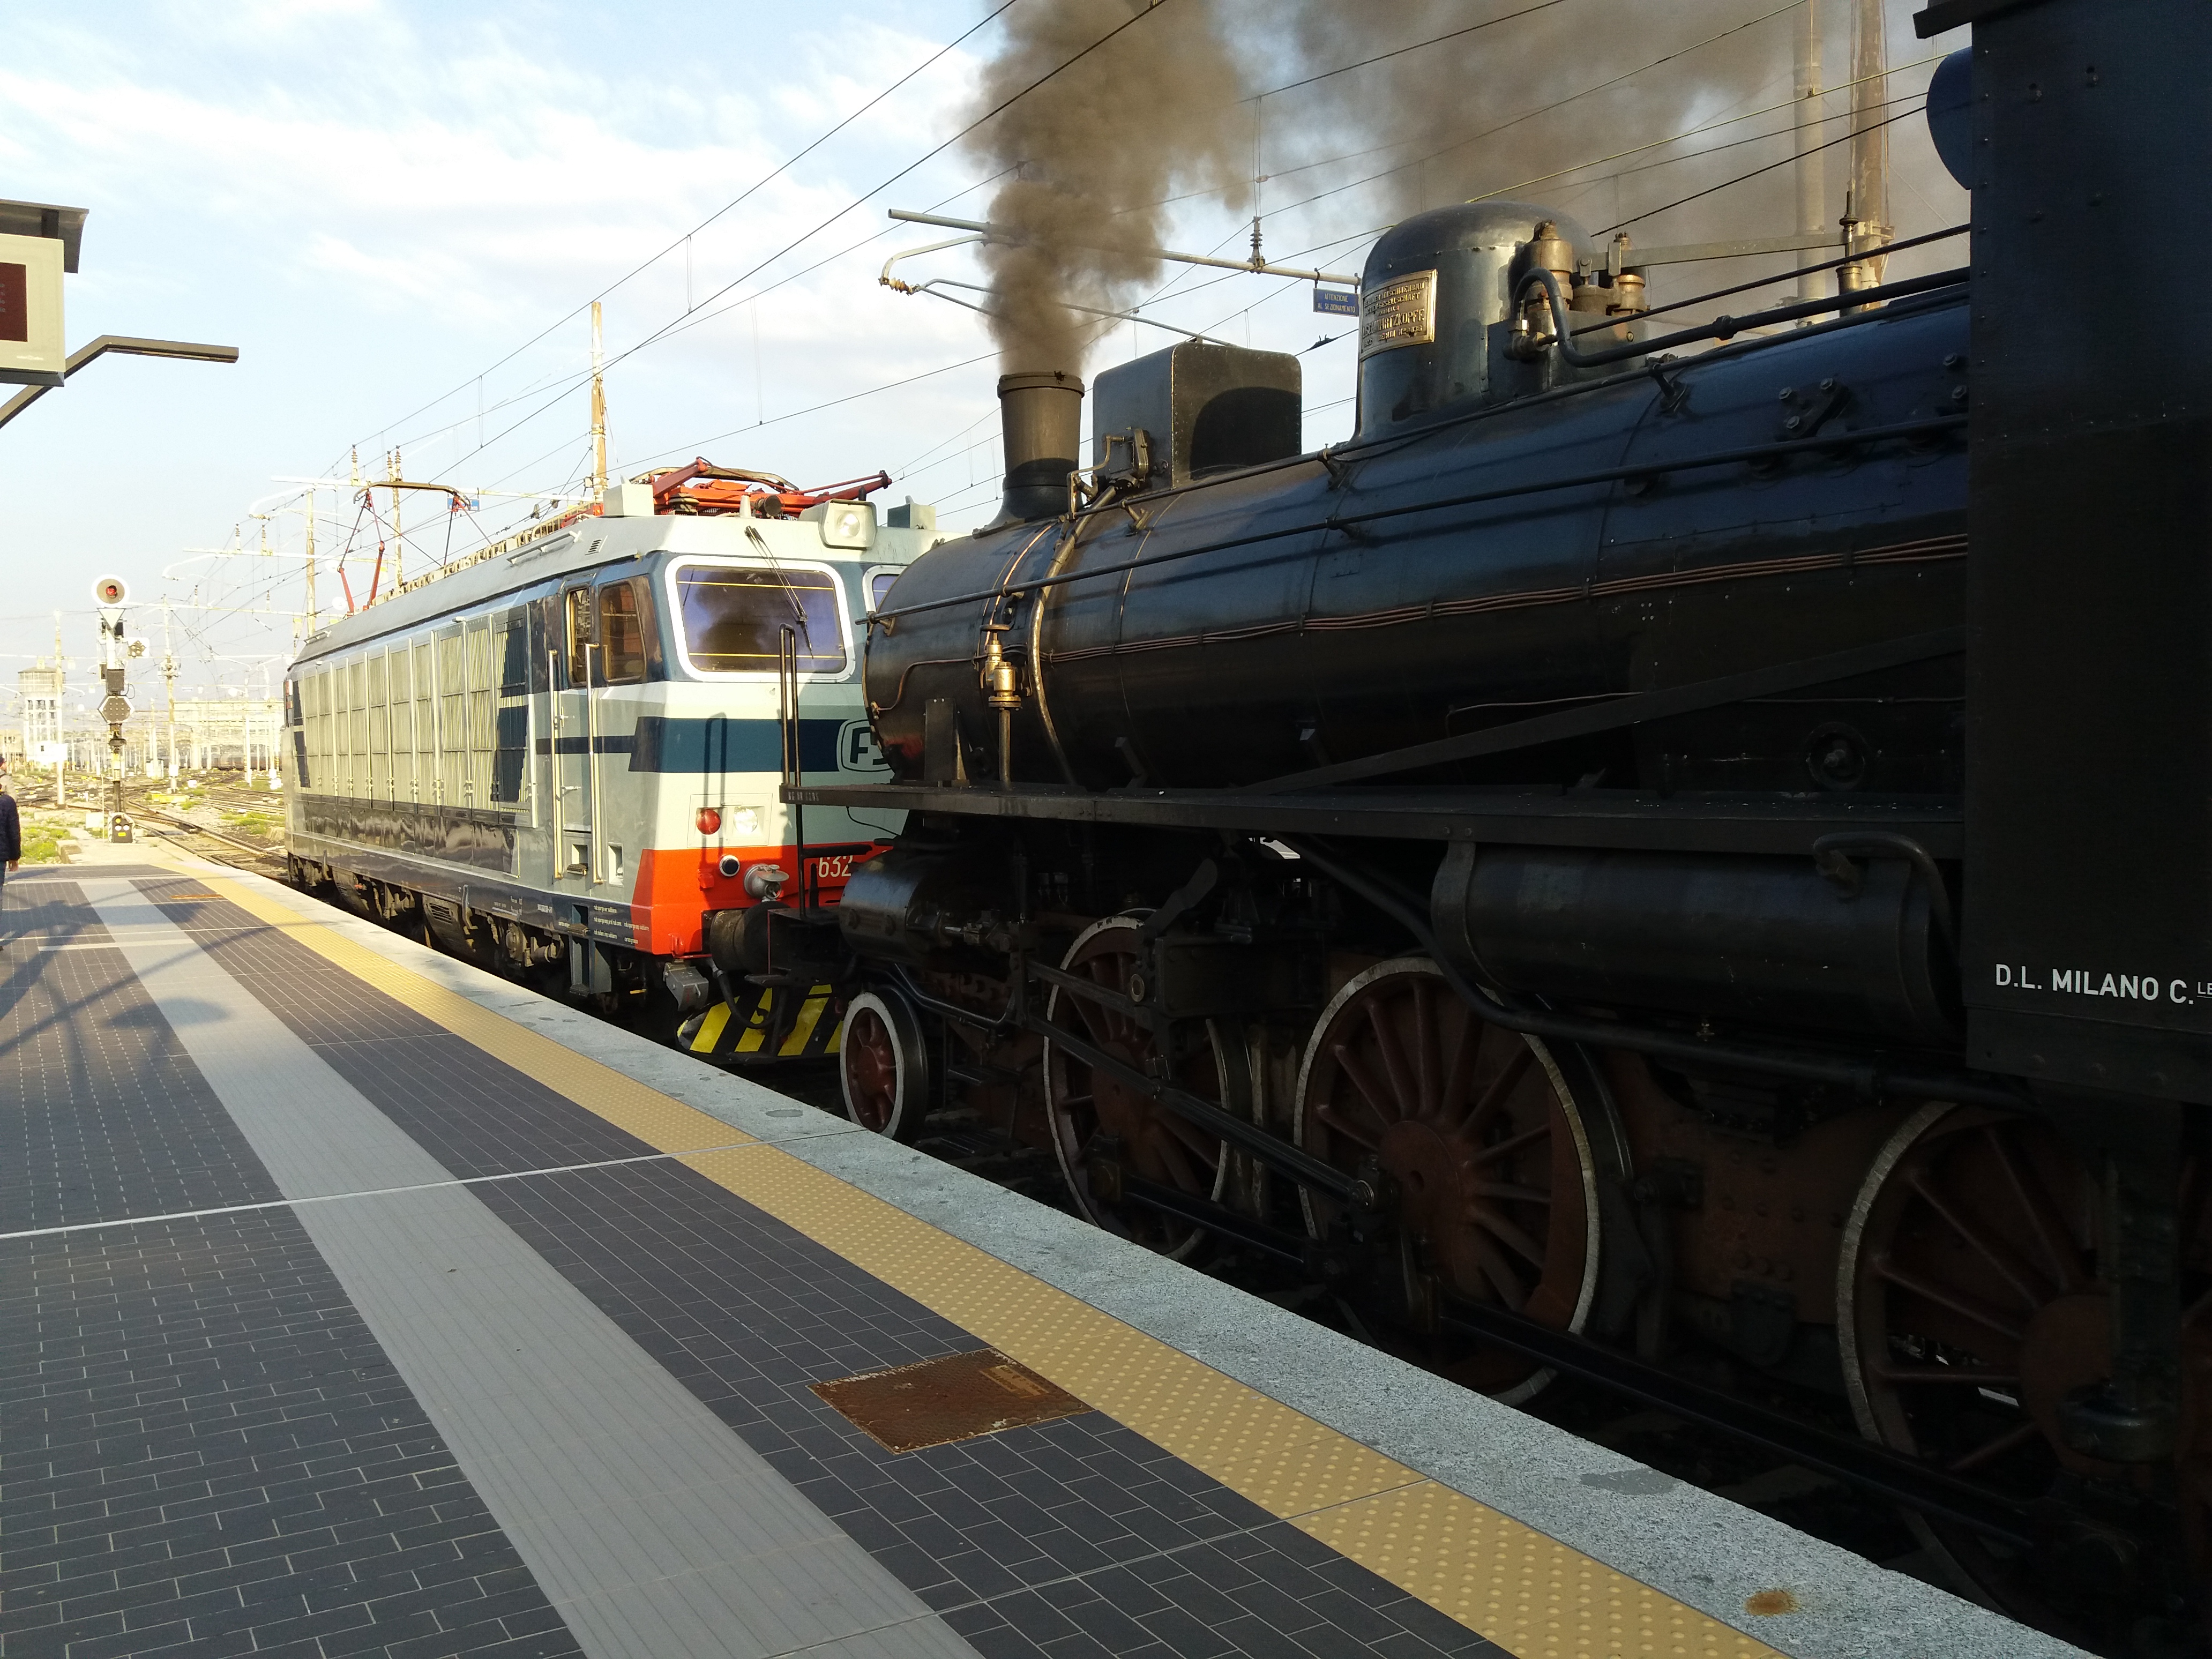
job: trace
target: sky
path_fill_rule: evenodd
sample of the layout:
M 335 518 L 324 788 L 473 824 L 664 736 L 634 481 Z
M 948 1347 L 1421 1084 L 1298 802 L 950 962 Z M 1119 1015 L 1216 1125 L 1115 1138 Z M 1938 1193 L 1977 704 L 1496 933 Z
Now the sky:
M 998 460 L 992 349 L 979 316 L 876 282 L 886 257 L 948 234 L 889 223 L 888 206 L 980 217 L 994 181 L 958 144 L 929 155 L 969 119 L 998 0 L 748 0 L 746 4 L 426 4 L 406 0 L 121 0 L 86 7 L 13 8 L 0 75 L 0 196 L 88 208 L 80 273 L 66 280 L 67 340 L 121 333 L 236 344 L 235 366 L 106 357 L 0 430 L 0 687 L 62 640 L 81 687 L 94 645 L 90 584 L 113 573 L 131 586 L 131 629 L 178 658 L 179 696 L 261 687 L 300 637 L 307 501 L 315 505 L 317 607 L 325 617 L 365 592 L 391 498 L 291 481 L 384 477 L 395 447 L 406 478 L 457 485 L 477 504 L 457 516 L 425 495 L 404 500 L 406 574 L 524 524 L 540 501 L 576 491 L 589 467 L 587 301 L 602 295 L 612 476 L 704 456 L 812 484 L 888 470 L 886 501 L 935 502 L 945 524 L 967 528 L 994 509 Z M 1688 0 L 1647 9 L 1651 43 L 1618 46 L 1640 63 L 1749 20 L 1726 54 L 1693 52 L 1517 131 L 1513 153 L 1463 150 L 1426 204 L 1518 183 L 1532 154 L 1582 164 L 1788 100 L 1791 21 L 1769 0 Z M 1278 100 L 1257 167 L 1302 165 L 1263 189 L 1269 252 L 1352 270 L 1403 196 L 1371 184 L 1356 70 L 1310 104 Z M 1353 343 L 1297 283 L 1186 270 L 1148 316 L 1261 347 L 1304 352 L 1310 447 L 1349 434 Z M 1785 109 L 1528 191 L 1600 224 L 1786 155 Z M 1786 167 L 1638 226 L 1643 242 L 1791 230 Z M 1899 235 L 1963 220 L 1965 198 L 1933 165 L 1917 117 L 1893 127 Z M 1243 253 L 1249 221 L 1206 198 L 1176 205 L 1171 246 Z M 1893 65 L 1962 43 L 1912 39 L 1913 0 L 1887 0 Z M 1440 7 L 1369 0 L 1378 49 Z M 1123 325 L 1097 347 L 1090 371 L 1175 337 Z M 908 263 L 899 273 L 974 279 L 964 252 Z M 923 64 L 930 65 L 777 177 L 765 177 Z M 1917 95 L 1929 69 L 1894 75 L 1891 96 Z M 1504 0 L 1468 0 L 1470 20 L 1511 9 Z M 1493 100 L 1516 95 L 1504 58 Z

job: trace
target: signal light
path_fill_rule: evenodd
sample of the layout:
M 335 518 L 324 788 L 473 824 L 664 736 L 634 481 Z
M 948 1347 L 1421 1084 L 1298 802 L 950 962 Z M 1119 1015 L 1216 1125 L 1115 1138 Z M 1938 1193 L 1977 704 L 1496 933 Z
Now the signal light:
M 721 817 L 719 809 L 713 807 L 702 807 L 696 811 L 696 821 L 699 833 L 705 836 L 714 835 L 720 830 Z

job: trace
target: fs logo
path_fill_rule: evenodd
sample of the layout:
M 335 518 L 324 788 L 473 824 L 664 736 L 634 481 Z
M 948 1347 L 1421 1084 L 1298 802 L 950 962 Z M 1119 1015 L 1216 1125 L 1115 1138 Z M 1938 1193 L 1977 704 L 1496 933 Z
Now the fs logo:
M 838 755 L 841 770 L 877 772 L 887 769 L 887 765 L 869 723 L 864 720 L 844 722 L 841 730 Z

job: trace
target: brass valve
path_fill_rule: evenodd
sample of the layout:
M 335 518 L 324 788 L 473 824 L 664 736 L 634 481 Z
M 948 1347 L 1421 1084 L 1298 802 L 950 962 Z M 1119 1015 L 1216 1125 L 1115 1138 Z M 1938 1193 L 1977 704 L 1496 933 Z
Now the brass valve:
M 1019 708 L 1022 698 L 1018 664 L 1003 655 L 1000 637 L 1007 625 L 995 623 L 987 629 L 988 643 L 980 678 L 981 688 L 988 693 L 990 706 L 1005 713 Z

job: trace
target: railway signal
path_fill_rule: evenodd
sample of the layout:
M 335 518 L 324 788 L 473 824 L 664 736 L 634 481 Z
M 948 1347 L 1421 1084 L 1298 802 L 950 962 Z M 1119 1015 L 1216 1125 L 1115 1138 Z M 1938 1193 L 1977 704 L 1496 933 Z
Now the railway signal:
M 126 691 L 128 660 L 145 655 L 145 641 L 126 636 L 123 608 L 128 599 L 127 585 L 120 577 L 110 575 L 96 579 L 92 591 L 99 609 L 101 671 L 106 691 L 98 712 L 109 728 L 111 809 L 108 815 L 108 836 L 113 842 L 131 840 L 130 821 L 122 810 L 123 757 L 126 748 L 122 727 L 134 710 Z

